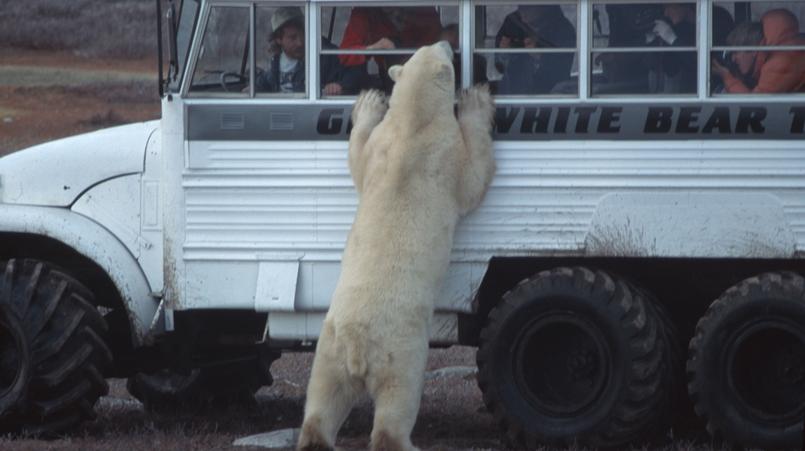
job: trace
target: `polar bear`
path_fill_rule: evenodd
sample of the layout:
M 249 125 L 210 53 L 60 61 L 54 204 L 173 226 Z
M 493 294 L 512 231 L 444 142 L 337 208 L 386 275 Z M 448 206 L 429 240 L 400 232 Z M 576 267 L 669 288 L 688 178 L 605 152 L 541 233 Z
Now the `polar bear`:
M 352 113 L 353 126 L 349 143 L 349 167 L 360 202 L 343 254 L 341 273 L 319 338 L 307 392 L 304 419 L 297 447 L 301 450 L 321 450 L 334 448 L 336 435 L 357 397 L 367 390 L 376 405 L 370 446 L 374 450 L 416 450 L 409 439 L 419 408 L 429 344 L 429 330 L 436 300 L 449 264 L 454 230 L 460 217 L 479 206 L 495 171 L 491 134 L 494 106 L 487 87 L 475 87 L 463 93 L 458 104 L 458 120 L 454 114 L 455 86 L 451 48 L 445 41 L 418 50 L 404 66 L 391 67 L 388 74 L 396 83 L 387 105 L 385 96 L 377 91 L 363 92 L 357 100 Z

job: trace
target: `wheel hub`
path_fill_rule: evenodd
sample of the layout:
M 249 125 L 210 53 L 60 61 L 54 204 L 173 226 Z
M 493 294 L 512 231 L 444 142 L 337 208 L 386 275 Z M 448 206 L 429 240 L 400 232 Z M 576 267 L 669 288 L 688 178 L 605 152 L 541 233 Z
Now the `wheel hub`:
M 577 381 L 592 377 L 594 377 L 598 367 L 594 351 L 587 349 L 583 349 L 573 352 L 568 359 L 568 371 L 572 376 L 573 380 Z
M 522 331 L 516 342 L 513 365 L 516 385 L 534 407 L 551 416 L 573 417 L 593 405 L 603 392 L 609 377 L 609 353 L 601 332 L 592 324 L 569 312 L 549 314 L 536 319 Z
M 728 351 L 730 374 L 730 382 L 743 404 L 757 416 L 769 422 L 780 422 L 805 413 L 805 334 L 802 330 L 783 321 L 765 321 L 746 328 L 738 337 Z
M 805 357 L 802 353 L 798 354 L 793 350 L 789 349 L 781 360 L 782 364 L 782 368 L 780 371 L 782 380 L 788 384 L 798 384 L 802 385 L 805 381 Z

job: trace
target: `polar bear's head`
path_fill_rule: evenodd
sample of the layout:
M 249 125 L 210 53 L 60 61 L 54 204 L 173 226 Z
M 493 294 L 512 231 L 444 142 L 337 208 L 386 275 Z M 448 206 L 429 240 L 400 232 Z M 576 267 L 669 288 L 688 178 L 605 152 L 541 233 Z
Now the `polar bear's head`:
M 401 103 L 414 102 L 422 108 L 433 105 L 447 106 L 452 110 L 455 97 L 455 78 L 453 64 L 453 51 L 449 43 L 444 40 L 435 44 L 421 48 L 403 65 L 392 66 L 389 70 L 389 76 L 395 83 L 390 101 L 392 105 Z

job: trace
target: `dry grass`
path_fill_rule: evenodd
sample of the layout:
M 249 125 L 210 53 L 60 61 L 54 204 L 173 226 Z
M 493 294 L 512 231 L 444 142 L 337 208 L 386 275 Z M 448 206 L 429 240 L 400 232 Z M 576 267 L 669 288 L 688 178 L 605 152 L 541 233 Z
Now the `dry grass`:
M 0 0 L 0 43 L 6 46 L 42 50 L 68 50 L 84 56 L 110 56 L 140 58 L 156 54 L 156 22 L 154 1 L 147 0 Z

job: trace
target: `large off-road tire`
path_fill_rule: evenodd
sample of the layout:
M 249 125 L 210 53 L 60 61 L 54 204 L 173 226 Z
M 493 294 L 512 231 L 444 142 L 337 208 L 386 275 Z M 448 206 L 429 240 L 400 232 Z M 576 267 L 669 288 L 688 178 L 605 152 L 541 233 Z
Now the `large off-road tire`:
M 687 355 L 686 342 L 682 341 L 680 334 L 666 307 L 650 292 L 638 286 L 633 286 L 646 301 L 645 306 L 652 310 L 660 324 L 667 350 L 664 361 L 663 378 L 664 394 L 669 398 L 663 403 L 668 405 L 657 425 L 658 429 L 663 429 L 670 425 L 677 433 L 681 430 L 687 431 L 700 426 L 694 412 L 693 406 L 689 398 L 687 390 L 685 364 Z
M 708 432 L 715 437 L 736 445 L 764 448 L 794 448 L 800 446 L 805 410 L 805 277 L 788 272 L 762 274 L 745 280 L 727 290 L 713 303 L 698 323 L 695 334 L 690 343 L 687 367 L 689 382 L 688 388 L 697 412 L 707 423 Z
M 486 404 L 513 445 L 533 449 L 540 444 L 563 445 L 578 442 L 589 446 L 615 447 L 644 437 L 649 431 L 655 431 L 668 399 L 663 376 L 667 350 L 659 320 L 628 284 L 605 273 L 577 267 L 545 271 L 523 281 L 503 296 L 502 302 L 490 314 L 482 333 L 477 358 L 479 369 L 478 380 Z
M 94 405 L 99 397 L 108 393 L 108 388 L 103 373 L 112 360 L 111 352 L 101 337 L 106 331 L 105 321 L 94 306 L 92 293 L 76 280 L 46 263 L 34 260 L 11 260 L 0 263 L 4 271 L 0 279 L 0 303 L 15 317 L 22 329 L 29 351 L 19 353 L 20 358 L 0 361 L 2 374 L 10 374 L 19 370 L 12 366 L 21 365 L 27 368 L 25 389 L 15 402 L 0 413 L 3 418 L 0 428 L 4 432 L 31 434 L 54 434 L 67 431 L 82 421 L 94 418 Z
M 18 404 L 26 393 L 30 377 L 31 363 L 29 346 L 25 332 L 17 317 L 11 310 L 10 306 L 4 303 L 0 303 L 0 421 Z
M 129 378 L 127 385 L 130 394 L 142 402 L 149 411 L 164 413 L 169 412 L 195 411 L 209 407 L 252 400 L 259 387 L 272 384 L 271 374 L 261 361 L 251 360 L 242 362 L 211 367 L 195 369 L 184 374 L 166 369 L 151 374 L 139 373 Z

